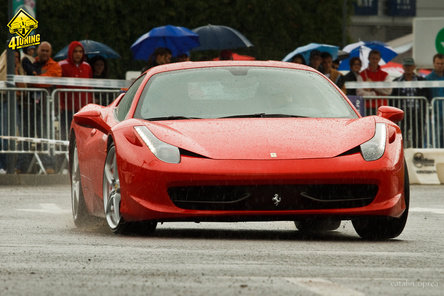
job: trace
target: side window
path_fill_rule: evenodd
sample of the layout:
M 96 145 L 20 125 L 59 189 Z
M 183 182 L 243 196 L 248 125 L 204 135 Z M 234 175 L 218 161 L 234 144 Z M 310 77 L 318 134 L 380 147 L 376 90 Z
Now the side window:
M 117 107 L 117 118 L 119 121 L 123 121 L 128 113 L 132 103 L 135 95 L 140 85 L 145 77 L 145 75 L 144 75 L 140 77 L 131 85 L 131 86 L 126 93 L 119 103 Z

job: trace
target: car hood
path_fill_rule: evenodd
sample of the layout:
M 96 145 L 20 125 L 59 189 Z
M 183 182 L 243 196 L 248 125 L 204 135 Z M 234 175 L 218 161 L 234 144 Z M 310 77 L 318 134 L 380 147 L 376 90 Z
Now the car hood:
M 371 117 L 354 119 L 330 119 L 308 118 L 247 118 L 192 120 L 184 120 L 149 122 L 144 123 L 157 138 L 165 142 L 191 152 L 213 159 L 293 159 L 328 158 L 337 156 L 367 141 L 373 137 L 375 128 L 375 119 Z

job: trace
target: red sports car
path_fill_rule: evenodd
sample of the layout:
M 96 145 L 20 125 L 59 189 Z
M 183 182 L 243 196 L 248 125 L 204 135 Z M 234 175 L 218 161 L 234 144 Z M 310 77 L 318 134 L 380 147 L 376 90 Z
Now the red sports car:
M 136 230 L 148 233 L 154 231 L 158 222 L 177 221 L 294 221 L 299 231 L 315 232 L 338 229 L 341 220 L 351 220 L 360 237 L 371 239 L 385 239 L 397 237 L 403 230 L 407 219 L 409 202 L 409 185 L 403 153 L 403 142 L 400 129 L 395 123 L 403 119 L 403 111 L 386 105 L 379 108 L 377 116 L 361 117 L 347 98 L 329 79 L 312 68 L 292 63 L 269 61 L 216 61 L 175 63 L 152 68 L 136 79 L 130 88 L 107 107 L 89 104 L 75 114 L 70 133 L 70 168 L 74 224 L 80 226 L 86 223 L 91 215 L 105 217 L 110 229 L 117 234 Z

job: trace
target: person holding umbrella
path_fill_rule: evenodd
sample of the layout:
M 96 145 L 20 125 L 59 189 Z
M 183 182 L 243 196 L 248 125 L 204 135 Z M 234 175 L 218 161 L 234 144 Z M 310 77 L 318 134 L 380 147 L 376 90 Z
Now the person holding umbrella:
M 76 41 L 72 41 L 68 48 L 68 57 L 58 63 L 62 69 L 62 76 L 65 77 L 91 78 L 92 78 L 92 70 L 89 64 L 85 60 L 85 52 L 83 46 L 80 42 Z
M 62 140 L 67 140 L 68 130 L 74 113 L 78 111 L 82 107 L 87 104 L 94 102 L 91 93 L 85 93 L 61 92 L 59 105 L 60 111 L 60 127 Z M 89 64 L 85 60 L 85 53 L 83 45 L 78 41 L 72 41 L 68 48 L 68 57 L 65 59 L 59 62 L 59 64 L 62 69 L 62 77 L 92 78 L 92 70 Z M 84 87 L 72 86 L 74 87 L 67 86 L 64 88 L 82 88 Z
M 294 63 L 306 65 L 306 63 L 305 59 L 302 54 L 297 54 L 292 58 L 292 62 Z
M 143 68 L 142 73 L 153 67 L 160 65 L 169 63 L 171 62 L 172 54 L 171 50 L 167 48 L 163 47 L 158 47 L 160 48 L 156 48 L 149 58 L 148 61 L 148 65 Z
M 97 55 L 88 60 L 88 62 L 90 65 L 92 69 L 92 77 L 95 78 L 108 78 L 108 70 L 107 63 L 104 57 L 103 56 Z
M 143 68 L 143 72 L 154 66 L 172 62 L 171 61 L 172 56 L 177 57 L 182 54 L 199 45 L 199 35 L 184 27 L 169 25 L 156 27 L 139 37 L 131 46 L 131 50 L 135 60 L 148 60 L 148 64 Z
M 408 120 L 405 120 L 403 126 L 407 131 L 407 135 L 404 140 L 406 147 L 423 148 L 424 140 L 422 128 L 417 128 L 425 123 L 420 120 L 425 120 L 427 109 L 424 102 L 416 100 L 405 99 L 400 102 Z M 403 58 L 403 68 L 404 72 L 401 76 L 394 79 L 393 81 L 422 81 L 426 79 L 415 73 L 416 66 L 413 58 Z M 405 97 L 418 96 L 429 97 L 428 89 L 417 87 L 406 87 L 402 88 L 394 88 L 392 95 Z
M 95 56 L 101 56 L 107 59 L 113 59 L 120 58 L 120 55 L 110 47 L 103 43 L 97 41 L 91 40 L 86 39 L 86 40 L 79 40 L 83 47 L 85 56 L 89 59 L 93 58 Z M 69 44 L 68 44 L 54 56 L 54 59 L 58 60 L 67 59 L 68 55 Z
M 175 57 L 175 62 L 186 62 L 191 60 L 190 54 L 188 51 L 183 53 L 178 54 L 176 58 Z
M 325 75 L 339 87 L 344 92 L 346 91 L 344 83 L 343 76 L 340 72 L 333 68 L 332 63 L 333 65 L 333 60 L 331 54 L 327 52 L 324 52 L 321 54 L 322 60 L 321 64 L 323 73 Z
M 309 62 L 309 66 L 321 72 L 322 72 L 322 67 L 321 65 L 322 61 L 321 52 L 318 50 L 312 50 L 310 53 Z
M 357 81 L 359 74 L 360 76 L 360 72 L 362 65 L 362 63 L 359 57 L 352 57 L 349 62 L 350 70 L 344 77 L 344 83 L 348 82 L 349 81 Z M 356 96 L 356 89 L 346 89 L 346 93 L 347 95 Z
M 100 55 L 96 55 L 89 59 L 88 58 L 88 63 L 89 63 L 92 69 L 92 78 L 99 79 L 107 79 L 108 77 L 108 67 L 106 59 L 104 57 Z M 97 92 L 97 91 L 93 93 L 94 98 L 94 102 L 97 104 L 103 105 L 105 106 L 109 104 L 112 99 L 110 95 L 110 93 L 102 92 Z

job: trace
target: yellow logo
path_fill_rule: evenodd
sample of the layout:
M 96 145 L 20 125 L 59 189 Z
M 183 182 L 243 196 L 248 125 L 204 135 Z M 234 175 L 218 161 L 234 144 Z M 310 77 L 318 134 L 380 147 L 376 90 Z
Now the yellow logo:
M 13 50 L 40 44 L 40 34 L 30 35 L 30 33 L 38 27 L 38 22 L 32 16 L 22 9 L 20 9 L 10 21 L 7 25 L 11 34 L 17 34 L 18 36 L 12 37 L 10 41 L 8 46 Z

